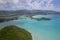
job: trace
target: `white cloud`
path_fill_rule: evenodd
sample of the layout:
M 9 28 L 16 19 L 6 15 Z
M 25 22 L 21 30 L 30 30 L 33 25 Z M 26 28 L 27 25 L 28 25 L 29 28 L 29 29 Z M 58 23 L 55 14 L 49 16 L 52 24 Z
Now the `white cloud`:
M 53 4 L 50 3 L 54 0 L 40 0 L 42 1 L 38 0 L 37 1 L 33 1 L 35 2 L 28 4 L 34 9 L 44 9 L 53 8 L 54 7 Z M 46 2 L 46 6 L 45 3 L 44 2 Z M 38 3 L 38 1 L 39 1 L 39 2 Z
M 19 1 L 20 0 L 12 0 L 14 4 L 17 4 Z
M 41 10 L 39 9 L 46 10 L 55 10 L 55 7 L 53 3 L 51 2 L 54 0 L 33 0 L 35 1 L 31 0 L 0 0 L 0 7 L 1 11 L 3 9 L 5 9 L 5 5 L 9 6 L 6 4 L 9 3 L 10 7 L 7 9 L 14 9 L 12 10 L 19 9 L 26 9 L 30 10 L 33 9 L 31 10 L 37 9 Z

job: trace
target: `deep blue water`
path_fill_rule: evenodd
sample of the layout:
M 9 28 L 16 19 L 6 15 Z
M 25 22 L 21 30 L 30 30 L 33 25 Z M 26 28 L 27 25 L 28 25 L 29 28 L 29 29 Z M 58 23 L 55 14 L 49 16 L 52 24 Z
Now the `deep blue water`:
M 51 18 L 51 20 L 43 20 L 39 21 L 32 19 L 28 18 L 28 17 L 24 19 L 25 18 L 22 19 L 10 21 L 8 22 L 0 23 L 0 29 L 4 27 L 4 26 L 11 25 L 16 25 L 29 31 L 30 31 L 33 37 L 33 40 L 60 40 L 60 15 L 40 15 L 38 16 L 39 15 L 35 16 L 36 18 L 45 17 Z

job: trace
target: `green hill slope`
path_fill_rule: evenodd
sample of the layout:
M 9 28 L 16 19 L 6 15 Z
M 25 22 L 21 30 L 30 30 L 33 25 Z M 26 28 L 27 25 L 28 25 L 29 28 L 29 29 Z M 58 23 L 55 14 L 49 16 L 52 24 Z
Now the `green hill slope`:
M 16 26 L 7 26 L 1 30 L 0 33 L 0 40 L 32 40 L 32 38 L 31 33 L 30 33 L 27 31 L 23 29 Z

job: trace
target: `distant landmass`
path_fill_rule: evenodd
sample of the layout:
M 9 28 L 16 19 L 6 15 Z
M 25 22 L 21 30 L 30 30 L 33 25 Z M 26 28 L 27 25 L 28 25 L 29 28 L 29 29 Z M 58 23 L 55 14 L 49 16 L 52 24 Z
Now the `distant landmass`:
M 3 22 L 7 21 L 14 20 L 18 19 L 19 16 L 26 15 L 28 17 L 32 18 L 32 16 L 37 15 L 42 15 L 55 14 L 60 14 L 60 12 L 48 10 L 20 10 L 12 11 L 8 11 L 4 10 L 3 12 L 1 9 L 0 14 L 0 23 Z
M 60 12 L 48 10 L 18 10 L 14 11 L 0 11 L 0 15 L 40 15 L 43 14 L 41 15 L 52 14 L 60 14 Z
M 11 26 L 7 26 L 0 30 L 0 40 L 32 40 L 32 36 L 31 33 L 26 30 L 13 25 L 9 25 Z

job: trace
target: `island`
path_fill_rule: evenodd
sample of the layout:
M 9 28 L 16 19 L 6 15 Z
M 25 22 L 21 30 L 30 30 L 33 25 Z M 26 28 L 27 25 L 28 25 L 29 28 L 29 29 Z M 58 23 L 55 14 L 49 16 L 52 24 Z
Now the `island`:
M 24 29 L 17 26 L 11 25 L 9 26 L 7 26 L 1 29 L 0 32 L 0 40 L 32 40 L 32 36 L 31 33 Z
M 42 20 L 52 20 L 49 18 L 44 18 L 46 17 L 39 18 L 35 18 L 31 17 L 31 19 L 34 19 L 39 21 Z

